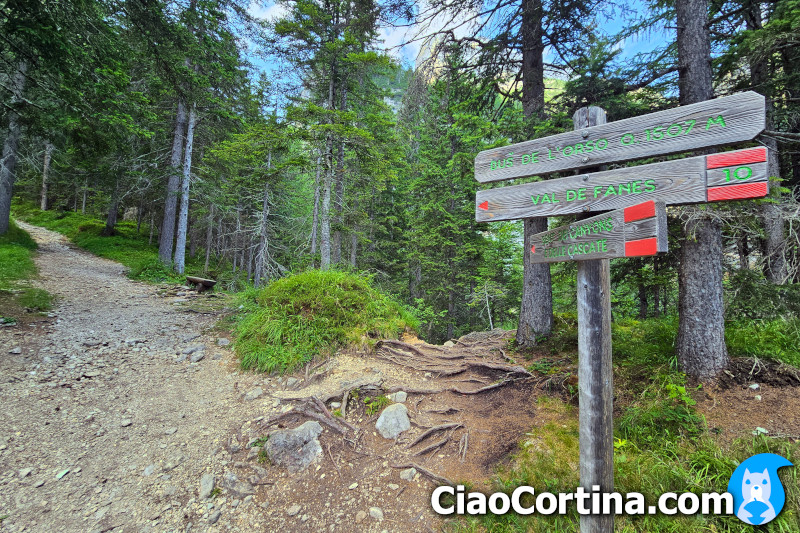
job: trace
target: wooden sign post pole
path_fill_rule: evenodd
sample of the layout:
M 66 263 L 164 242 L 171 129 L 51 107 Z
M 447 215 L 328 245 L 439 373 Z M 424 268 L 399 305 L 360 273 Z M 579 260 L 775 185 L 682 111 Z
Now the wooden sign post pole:
M 602 492 L 613 492 L 613 394 L 610 285 L 610 259 L 593 259 L 577 262 L 578 349 L 580 484 L 589 493 L 597 485 Z M 613 533 L 613 515 L 581 515 L 580 520 L 580 533 Z M 573 117 L 575 130 L 606 123 L 606 113 L 601 107 L 580 108 Z
M 475 205 L 476 221 L 483 222 L 581 213 L 604 212 L 602 216 L 525 237 L 527 259 L 539 263 L 577 260 L 580 485 L 589 493 L 613 492 L 613 392 L 609 258 L 651 255 L 666 250 L 665 205 L 689 204 L 765 197 L 768 191 L 767 150 L 762 147 L 609 170 L 588 167 L 715 146 L 722 146 L 752 140 L 765 129 L 764 97 L 753 92 L 747 92 L 609 123 L 604 110 L 597 107 L 581 108 L 573 117 L 575 131 L 482 151 L 475 158 L 475 178 L 484 183 L 584 168 L 585 174 L 478 191 Z M 580 515 L 581 533 L 613 533 L 613 515 Z

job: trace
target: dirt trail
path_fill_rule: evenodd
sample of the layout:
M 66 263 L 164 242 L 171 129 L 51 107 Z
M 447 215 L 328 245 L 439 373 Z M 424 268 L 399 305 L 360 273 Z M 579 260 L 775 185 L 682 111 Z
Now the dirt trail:
M 38 241 L 41 250 L 36 260 L 42 278 L 36 283 L 60 298 L 57 308 L 49 316 L 15 327 L 0 327 L 0 516 L 8 515 L 0 527 L 4 531 L 186 531 L 189 523 L 198 524 L 212 509 L 194 507 L 200 476 L 226 460 L 221 445 L 233 427 L 241 424 L 241 418 L 262 413 L 263 404 L 243 403 L 241 390 L 270 380 L 231 371 L 232 354 L 216 346 L 217 338 L 203 333 L 213 324 L 209 316 L 185 312 L 185 298 L 165 298 L 157 295 L 156 287 L 126 279 L 121 265 L 72 248 L 60 234 L 20 223 Z M 178 352 L 203 346 L 180 362 Z M 192 364 L 188 359 L 203 353 L 203 359 Z
M 0 327 L 0 518 L 0 531 L 82 532 L 309 531 L 394 533 L 438 530 L 443 520 L 432 512 L 429 500 L 437 476 L 487 489 L 495 464 L 505 461 L 537 419 L 536 399 L 545 383 L 512 362 L 505 352 L 509 332 L 476 333 L 438 347 L 416 340 L 384 342 L 374 351 L 348 350 L 308 371 L 284 378 L 240 372 L 222 334 L 213 330 L 215 316 L 188 312 L 199 305 L 222 308 L 222 299 L 127 280 L 120 265 L 77 250 L 56 233 L 20 223 L 41 245 L 36 261 L 42 278 L 35 283 L 61 298 L 53 313 L 13 327 Z M 321 451 L 313 464 L 295 475 L 264 460 L 254 442 L 284 428 L 294 428 L 313 417 L 322 418 Z M 379 411 L 368 411 L 366 400 L 394 391 L 408 392 L 405 403 L 411 427 L 394 440 L 385 439 L 375 431 Z M 333 417 L 344 395 L 352 389 L 344 424 Z M 215 482 L 201 499 L 201 478 Z M 416 473 L 402 466 L 414 463 Z

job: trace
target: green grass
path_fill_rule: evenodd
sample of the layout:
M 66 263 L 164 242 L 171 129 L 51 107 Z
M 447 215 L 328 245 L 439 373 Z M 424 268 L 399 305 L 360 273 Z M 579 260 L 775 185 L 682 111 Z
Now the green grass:
M 741 461 L 757 453 L 776 452 L 796 464 L 800 457 L 800 444 L 761 435 L 739 439 L 727 448 L 716 442 L 703 417 L 696 412 L 692 391 L 678 366 L 675 350 L 678 322 L 677 317 L 662 317 L 647 320 L 621 319 L 612 324 L 616 406 L 615 423 L 615 489 L 619 492 L 642 492 L 650 505 L 664 492 L 725 492 L 731 473 Z M 530 485 L 538 491 L 573 492 L 578 483 L 578 428 L 577 407 L 556 398 L 540 397 L 538 405 L 540 424 L 527 434 L 513 460 L 498 469 L 487 492 L 500 491 L 510 493 L 519 485 Z M 771 320 L 729 321 L 726 325 L 726 339 L 731 356 L 753 356 L 775 359 L 797 365 L 800 342 L 800 320 L 779 318 Z M 456 532 L 578 532 L 579 516 L 574 508 L 565 516 L 522 516 L 511 513 L 504 516 L 467 517 L 451 520 L 447 529 Z M 616 516 L 615 532 L 736 532 L 744 530 L 740 521 L 732 516 L 709 517 L 652 515 L 637 517 Z M 561 372 L 561 365 L 574 363 L 577 322 L 568 315 L 558 315 L 554 335 L 542 345 L 558 357 L 542 359 L 530 365 L 532 369 L 547 374 Z M 786 507 L 777 519 L 759 529 L 766 532 L 800 532 L 800 486 L 796 467 L 779 470 L 787 495 Z
M 36 268 L 32 256 L 37 246 L 28 233 L 18 227 L 12 220 L 8 232 L 0 237 L 0 289 L 10 289 L 15 286 L 18 281 L 30 279 L 36 275 Z
M 119 262 L 129 269 L 130 278 L 153 282 L 185 283 L 185 277 L 177 274 L 159 261 L 157 243 L 149 245 L 149 228 L 143 223 L 141 233 L 137 232 L 136 223 L 129 221 L 121 221 L 116 225 L 114 236 L 101 236 L 105 221 L 92 216 L 69 211 L 42 211 L 31 203 L 15 202 L 13 209 L 14 216 L 29 223 L 63 234 L 79 247 L 99 256 Z M 199 256 L 193 259 L 187 255 L 186 272 L 202 275 L 203 263 Z M 216 271 L 208 275 L 213 277 L 220 273 L 225 280 L 231 278 L 228 272 Z
M 761 436 L 737 440 L 729 449 L 723 449 L 706 433 L 693 437 L 667 438 L 641 446 L 622 437 L 618 427 L 615 431 L 615 490 L 621 493 L 639 492 L 644 495 L 648 504 L 654 504 L 663 492 L 725 492 L 730 475 L 741 461 L 758 453 L 778 453 L 796 464 L 800 457 L 800 444 Z M 578 484 L 578 430 L 577 409 L 556 399 L 541 396 L 538 409 L 548 411 L 547 422 L 529 432 L 510 464 L 499 467 L 488 492 L 501 491 L 510 494 L 517 486 L 528 485 L 540 492 L 573 492 Z M 579 518 L 574 505 L 566 516 L 521 516 L 512 512 L 504 516 L 466 517 L 449 521 L 447 530 L 455 532 L 578 532 Z M 733 516 L 672 516 L 660 515 L 631 517 L 615 516 L 615 531 L 628 533 L 641 532 L 737 532 L 745 530 L 741 522 Z M 787 499 L 784 510 L 776 520 L 758 529 L 767 532 L 800 532 L 800 489 L 796 467 L 779 470 Z
M 243 291 L 238 300 L 243 312 L 236 324 L 236 337 L 235 347 L 243 368 L 264 371 L 290 371 L 309 361 L 319 354 L 342 346 L 370 344 L 381 338 L 395 337 L 406 329 L 417 330 L 417 320 L 405 307 L 373 288 L 369 278 L 346 272 L 310 270 L 274 281 L 263 289 Z
M 6 303 L 1 307 L 10 315 L 18 315 L 21 309 L 43 312 L 52 308 L 52 296 L 44 290 L 28 286 L 26 282 L 36 277 L 37 271 L 33 258 L 37 245 L 27 232 L 18 227 L 12 219 L 8 232 L 0 237 L 0 303 Z M 6 322 L 18 320 L 19 316 L 6 316 L 0 315 L 0 321 Z
M 757 357 L 763 359 L 775 359 L 794 366 L 800 367 L 800 318 L 778 318 L 771 320 L 738 321 L 728 324 L 726 328 L 726 340 L 730 355 L 736 357 Z

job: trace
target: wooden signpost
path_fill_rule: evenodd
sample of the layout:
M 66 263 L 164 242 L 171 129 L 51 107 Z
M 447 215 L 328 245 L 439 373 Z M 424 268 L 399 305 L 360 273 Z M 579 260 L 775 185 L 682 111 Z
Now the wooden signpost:
M 577 260 L 580 485 L 587 490 L 613 491 L 613 378 L 611 356 L 610 258 L 651 255 L 667 250 L 665 206 L 764 197 L 768 194 L 767 151 L 761 147 L 599 172 L 599 168 L 582 175 L 480 191 L 476 195 L 476 221 L 483 222 L 604 211 L 609 212 L 531 236 L 531 262 L 542 263 Z M 482 152 L 475 159 L 475 177 L 483 183 L 581 168 L 752 140 L 765 129 L 765 105 L 763 96 L 750 91 L 739 94 L 606 124 L 605 111 L 596 107 L 582 108 L 574 114 L 575 131 Z M 581 515 L 581 533 L 613 533 L 613 515 Z

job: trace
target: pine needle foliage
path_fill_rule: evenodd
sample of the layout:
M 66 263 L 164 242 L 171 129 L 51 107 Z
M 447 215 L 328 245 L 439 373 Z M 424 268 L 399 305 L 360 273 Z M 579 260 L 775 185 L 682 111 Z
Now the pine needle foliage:
M 237 337 L 235 347 L 243 368 L 264 371 L 290 371 L 310 361 L 319 354 L 330 354 L 337 348 L 349 345 L 370 345 L 382 338 L 396 337 L 405 330 L 417 330 L 418 324 L 412 313 L 392 298 L 375 289 L 369 277 L 338 271 L 309 270 L 274 281 L 263 289 L 246 291 L 240 297 L 244 312 L 236 327 Z

